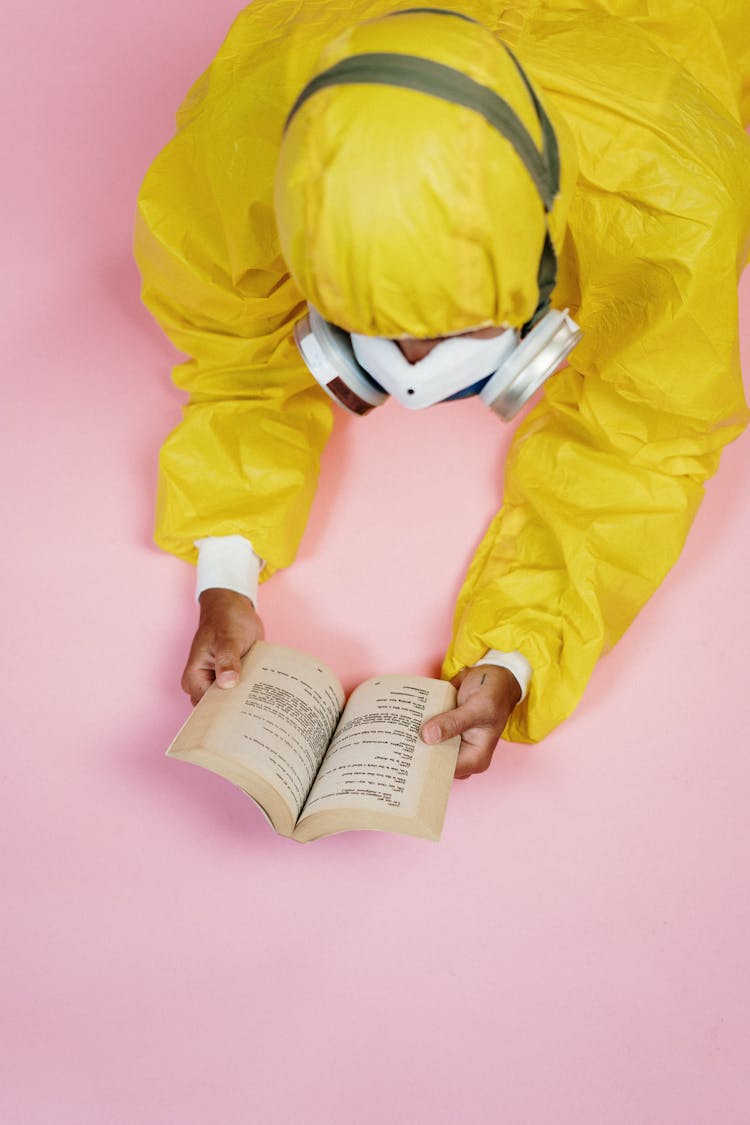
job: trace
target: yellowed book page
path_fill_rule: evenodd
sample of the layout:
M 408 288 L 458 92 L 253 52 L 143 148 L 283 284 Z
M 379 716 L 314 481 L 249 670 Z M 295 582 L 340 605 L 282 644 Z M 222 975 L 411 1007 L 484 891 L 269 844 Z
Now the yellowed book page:
M 430 717 L 455 706 L 455 690 L 449 683 L 421 677 L 383 676 L 361 684 L 351 695 L 303 809 L 299 825 L 311 816 L 335 810 L 393 813 L 399 821 L 422 813 L 426 799 L 444 810 L 453 775 L 459 740 L 454 740 L 450 746 L 428 747 L 419 737 L 420 726 Z
M 343 689 L 334 674 L 315 658 L 286 647 L 258 641 L 243 660 L 240 683 L 230 691 L 210 688 L 167 752 L 172 756 L 186 758 L 221 774 L 259 799 L 269 811 L 265 786 L 279 794 L 292 816 L 292 824 L 298 816 L 340 716 L 344 701 Z M 256 793 L 249 778 L 259 778 L 266 784 Z

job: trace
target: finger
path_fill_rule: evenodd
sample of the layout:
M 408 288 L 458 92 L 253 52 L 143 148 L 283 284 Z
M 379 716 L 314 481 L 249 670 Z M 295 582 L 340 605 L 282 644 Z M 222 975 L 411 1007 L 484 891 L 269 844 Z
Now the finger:
M 475 774 L 485 772 L 490 766 L 497 743 L 492 740 L 492 744 L 483 746 L 462 744 L 457 760 L 454 775 L 456 779 L 465 779 Z
M 213 681 L 214 675 L 212 668 L 195 664 L 189 661 L 183 673 L 181 684 L 182 688 L 190 697 L 193 705 L 197 704 Z
M 216 639 L 213 645 L 206 642 L 205 634 L 199 633 L 194 640 L 182 678 L 182 687 L 190 696 L 193 704 L 197 703 L 214 681 L 223 689 L 235 687 L 239 680 L 241 647 L 233 637 L 224 635 Z
M 421 737 L 428 744 L 435 744 L 465 732 L 471 728 L 484 725 L 492 721 L 493 715 L 490 701 L 481 693 L 477 693 L 460 706 L 430 719 L 422 728 Z

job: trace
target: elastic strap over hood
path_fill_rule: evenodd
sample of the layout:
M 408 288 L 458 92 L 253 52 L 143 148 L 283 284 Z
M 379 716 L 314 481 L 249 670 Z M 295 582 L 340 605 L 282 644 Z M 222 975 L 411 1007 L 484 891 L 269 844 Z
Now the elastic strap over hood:
M 372 21 L 339 38 L 323 55 L 335 58 L 308 81 L 288 113 L 276 188 L 277 215 L 285 257 L 304 295 L 326 318 L 348 330 L 373 335 L 446 335 L 484 324 L 508 324 L 525 331 L 546 311 L 556 280 L 556 253 L 546 220 L 560 194 L 560 155 L 555 130 L 525 72 L 511 51 L 474 20 L 453 12 L 416 8 Z M 413 49 L 415 18 L 429 50 L 414 56 Z
M 559 189 L 559 158 L 554 131 L 525 74 L 510 50 L 504 47 L 516 66 L 533 100 L 543 132 L 544 148 L 539 152 L 528 132 L 507 102 L 493 91 L 454 69 L 418 56 L 401 54 L 367 53 L 343 60 L 313 78 L 301 92 L 287 118 L 285 131 L 306 101 L 320 90 L 333 86 L 344 85 L 372 84 L 404 88 L 428 94 L 474 110 L 511 142 L 535 184 L 546 211 L 550 209 Z

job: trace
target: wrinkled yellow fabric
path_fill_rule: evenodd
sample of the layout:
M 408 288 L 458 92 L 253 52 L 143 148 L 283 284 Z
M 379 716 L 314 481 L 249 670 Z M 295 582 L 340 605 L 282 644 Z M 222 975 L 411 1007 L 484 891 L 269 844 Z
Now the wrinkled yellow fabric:
M 509 44 L 575 142 L 579 165 L 561 248 L 556 308 L 568 304 L 585 332 L 569 366 L 547 383 L 543 397 L 518 428 L 507 463 L 503 505 L 474 558 L 458 603 L 454 637 L 443 671 L 448 676 L 492 648 L 525 652 L 534 668 L 531 692 L 512 715 L 505 737 L 526 742 L 541 739 L 575 708 L 598 658 L 616 642 L 675 561 L 723 448 L 748 422 L 738 357 L 737 278 L 747 258 L 750 223 L 750 144 L 740 125 L 749 115 L 746 2 L 695 4 L 655 0 L 556 3 L 455 3 L 450 7 L 474 17 Z M 257 0 L 239 16 L 218 56 L 180 110 L 177 135 L 155 161 L 141 190 L 136 237 L 144 300 L 178 347 L 192 358 L 175 372 L 176 383 L 191 393 L 183 421 L 162 448 L 156 538 L 163 547 L 192 560 L 194 538 L 241 533 L 267 561 L 266 575 L 291 561 L 303 530 L 331 417 L 328 401 L 302 366 L 290 336 L 304 299 L 281 255 L 273 208 L 274 177 L 286 113 L 313 71 L 321 50 L 355 22 L 393 11 L 396 3 L 304 4 L 297 0 Z M 447 332 L 435 310 L 434 331 Z
M 491 325 L 520 327 L 532 318 L 539 299 L 538 271 L 547 225 L 542 197 L 510 141 L 473 109 L 402 88 L 371 84 L 337 86 L 315 95 L 297 113 L 284 137 L 276 172 L 275 209 L 284 259 L 304 296 L 332 322 L 350 332 L 389 337 L 434 337 Z M 538 116 L 513 59 L 489 29 L 464 19 L 419 11 L 356 24 L 327 46 L 315 69 L 322 71 L 348 57 L 380 52 L 409 56 L 418 42 L 420 58 L 460 71 L 503 98 L 541 151 L 542 137 Z M 560 252 L 577 171 L 574 141 L 563 120 L 539 93 L 555 126 L 562 171 L 560 189 L 548 219 L 555 251 Z

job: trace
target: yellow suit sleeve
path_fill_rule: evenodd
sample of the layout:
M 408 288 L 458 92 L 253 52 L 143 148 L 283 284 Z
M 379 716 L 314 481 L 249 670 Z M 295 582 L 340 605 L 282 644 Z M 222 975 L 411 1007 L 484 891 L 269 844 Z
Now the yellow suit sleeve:
M 302 315 L 304 303 L 280 256 L 272 205 L 273 178 L 284 106 L 257 106 L 264 87 L 249 74 L 243 83 L 220 56 L 190 95 L 178 119 L 179 131 L 151 166 L 139 195 L 134 251 L 141 272 L 143 300 L 177 348 L 191 357 L 174 371 L 174 382 L 190 395 L 181 422 L 166 440 L 160 454 L 155 540 L 161 547 L 194 562 L 194 540 L 206 536 L 243 534 L 266 563 L 264 578 L 292 561 L 305 525 L 318 477 L 319 458 L 332 424 L 329 401 L 302 364 L 291 334 L 294 321 Z M 259 127 L 247 126 L 257 111 Z
M 522 651 L 535 669 L 528 697 L 513 713 L 503 737 L 524 742 L 539 741 L 575 709 L 598 658 L 614 645 L 676 561 L 703 496 L 705 482 L 717 469 L 722 447 L 740 434 L 748 420 L 739 365 L 737 279 L 747 256 L 750 221 L 750 146 L 740 128 L 689 78 L 680 79 L 663 65 L 656 71 L 665 96 L 649 108 L 647 82 L 633 77 L 635 112 L 627 103 L 627 74 L 608 106 L 611 73 L 589 66 L 579 79 L 567 69 L 570 95 L 557 98 L 576 136 L 581 163 L 578 188 L 571 210 L 556 306 L 570 303 L 585 333 L 567 368 L 549 380 L 543 398 L 517 430 L 506 465 L 503 505 L 480 546 L 458 600 L 453 640 L 443 671 L 449 677 L 490 649 Z M 585 96 L 586 81 L 596 88 L 594 96 Z M 609 143 L 590 144 L 596 132 Z
M 515 741 L 539 741 L 575 708 L 599 657 L 614 645 L 676 561 L 703 494 L 703 483 L 717 468 L 720 447 L 741 433 L 747 419 L 731 375 L 715 370 L 707 378 L 723 401 L 726 415 L 702 418 L 667 414 L 648 400 L 631 398 L 603 380 L 568 368 L 518 432 L 507 463 L 504 504 L 475 557 L 457 606 L 456 639 L 446 662 L 446 676 L 477 660 L 486 649 L 521 650 L 534 669 L 530 694 L 512 716 L 505 737 Z

